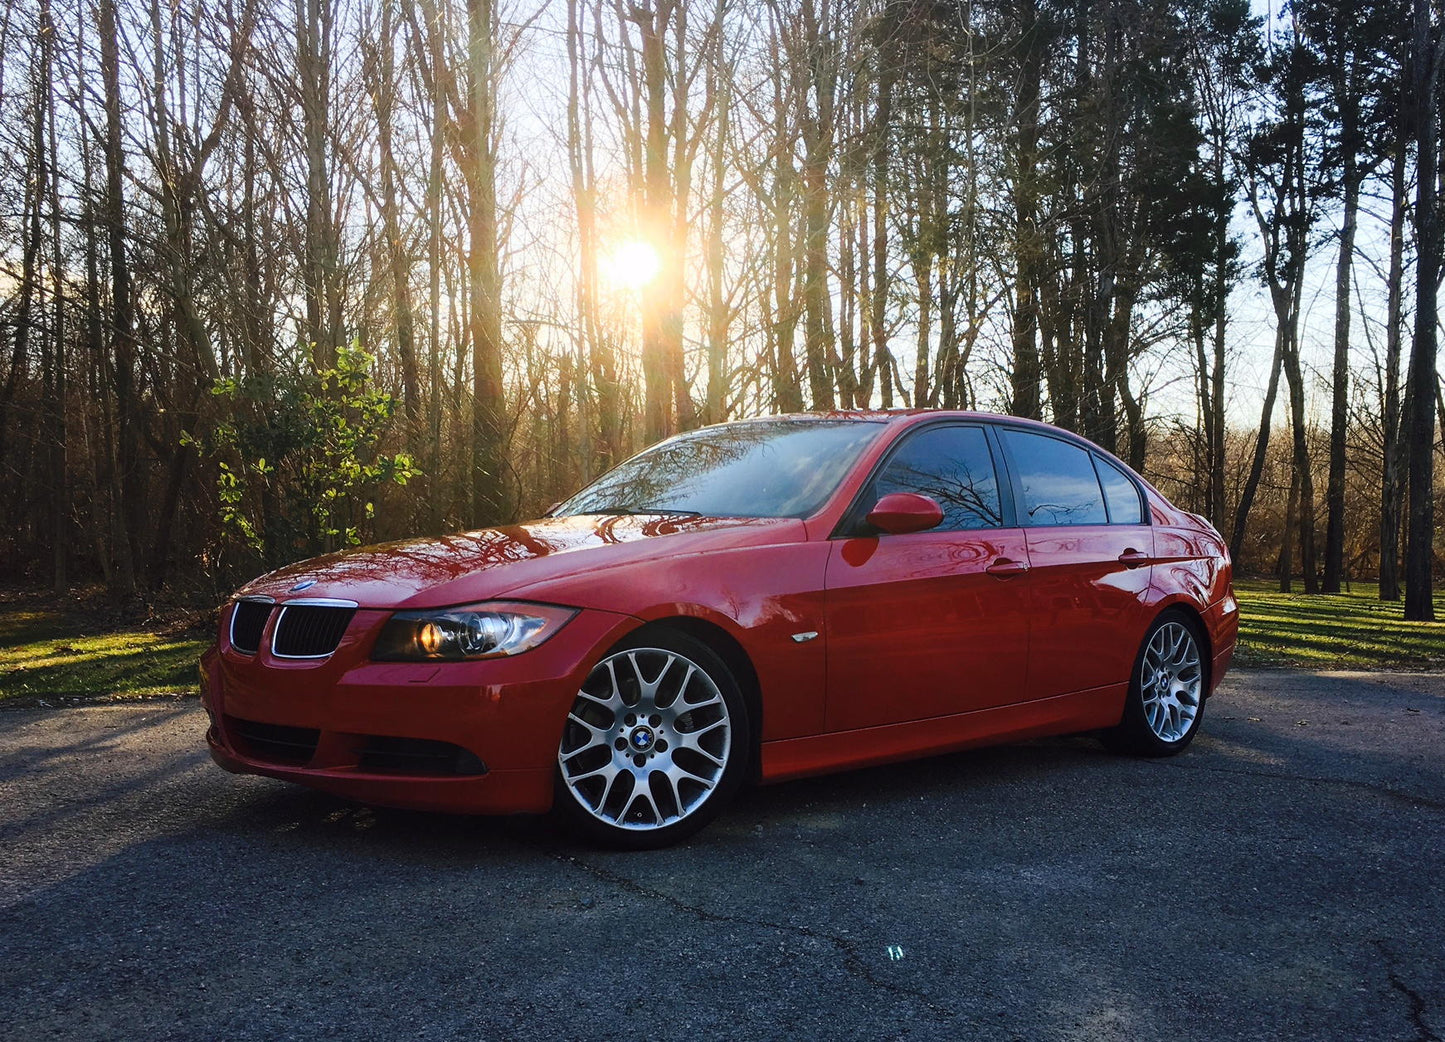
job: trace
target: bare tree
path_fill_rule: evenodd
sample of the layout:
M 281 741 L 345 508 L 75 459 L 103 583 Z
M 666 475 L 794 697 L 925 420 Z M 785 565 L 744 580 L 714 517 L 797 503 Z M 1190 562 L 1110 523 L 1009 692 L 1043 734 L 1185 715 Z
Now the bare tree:
M 1407 440 L 1409 449 L 1407 530 L 1404 615 L 1407 620 L 1430 621 L 1434 619 L 1433 595 L 1434 535 L 1433 510 L 1434 434 L 1437 369 L 1437 298 L 1442 261 L 1439 168 L 1439 83 L 1445 48 L 1437 15 L 1428 0 L 1414 0 L 1412 36 L 1412 110 L 1416 133 L 1416 195 L 1414 218 L 1417 253 L 1415 285 L 1415 312 L 1408 381 Z
M 1274 56 L 1272 74 L 1278 87 L 1279 116 L 1260 129 L 1250 142 L 1246 176 L 1248 197 L 1265 248 L 1261 274 L 1269 291 L 1276 322 L 1276 353 L 1289 385 L 1295 471 L 1299 486 L 1299 535 L 1305 592 L 1317 593 L 1318 579 L 1315 568 L 1314 495 L 1305 417 L 1304 384 L 1300 361 L 1299 334 L 1309 236 L 1316 216 L 1316 195 L 1309 179 L 1312 166 L 1309 153 L 1312 142 L 1306 127 L 1306 57 L 1297 25 L 1291 27 Z M 1288 542 L 1292 535 L 1286 530 L 1280 589 L 1288 591 L 1290 584 Z M 1267 422 L 1261 421 L 1260 444 L 1266 444 Z

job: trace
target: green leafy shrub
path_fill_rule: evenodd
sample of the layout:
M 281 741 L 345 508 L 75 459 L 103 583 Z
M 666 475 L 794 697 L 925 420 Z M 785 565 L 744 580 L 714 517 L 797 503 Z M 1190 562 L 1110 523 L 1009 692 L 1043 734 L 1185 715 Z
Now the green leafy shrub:
M 358 544 L 370 537 L 377 491 L 388 483 L 403 485 L 421 472 L 406 452 L 386 454 L 378 450 L 396 414 L 396 399 L 371 384 L 372 356 L 357 346 L 339 348 L 335 367 L 316 373 L 304 368 L 216 381 L 211 393 L 225 404 L 226 415 L 204 439 L 188 436 L 215 465 L 221 546 L 215 548 L 222 564 L 272 567 L 291 560 Z

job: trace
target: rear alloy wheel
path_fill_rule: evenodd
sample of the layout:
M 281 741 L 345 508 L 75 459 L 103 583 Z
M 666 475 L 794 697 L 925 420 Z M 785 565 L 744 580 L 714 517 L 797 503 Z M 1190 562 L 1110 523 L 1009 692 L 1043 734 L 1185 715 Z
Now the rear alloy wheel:
M 750 740 L 749 722 L 737 683 L 721 659 L 703 643 L 680 632 L 655 630 L 623 644 L 603 658 L 590 673 L 567 716 L 558 752 L 557 807 L 575 828 L 601 843 L 633 849 L 660 847 L 692 834 L 714 816 L 739 785 Z
M 1121 724 L 1106 736 L 1110 745 L 1125 751 L 1147 756 L 1167 756 L 1182 751 L 1192 739 L 1200 724 L 1206 690 L 1206 668 L 1197 631 L 1192 621 L 1178 611 L 1168 611 L 1156 619 L 1145 636 L 1136 664 Z

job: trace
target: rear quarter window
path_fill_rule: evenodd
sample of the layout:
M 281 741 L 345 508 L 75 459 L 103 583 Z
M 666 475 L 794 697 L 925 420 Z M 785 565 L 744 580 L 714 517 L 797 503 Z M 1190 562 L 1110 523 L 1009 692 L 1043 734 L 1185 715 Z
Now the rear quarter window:
M 1116 466 L 1099 456 L 1093 456 L 1095 467 L 1103 490 L 1110 522 L 1114 524 L 1140 524 L 1144 522 L 1143 505 L 1138 486 Z

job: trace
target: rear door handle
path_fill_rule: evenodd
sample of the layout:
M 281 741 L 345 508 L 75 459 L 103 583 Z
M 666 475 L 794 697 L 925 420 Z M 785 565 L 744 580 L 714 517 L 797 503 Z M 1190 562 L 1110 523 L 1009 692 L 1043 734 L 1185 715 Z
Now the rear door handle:
M 1116 558 L 1127 567 L 1134 568 L 1149 563 L 1149 555 L 1129 547 Z
M 995 576 L 1006 578 L 1021 574 L 1027 571 L 1029 567 L 1025 562 L 1004 558 L 1000 558 L 985 568 L 988 573 Z

